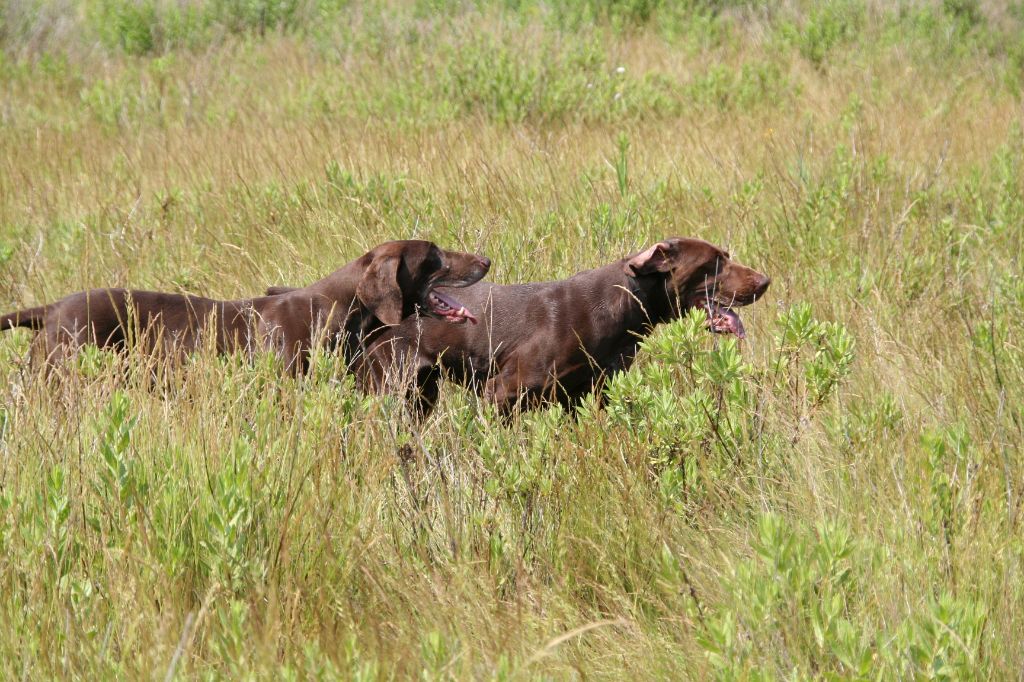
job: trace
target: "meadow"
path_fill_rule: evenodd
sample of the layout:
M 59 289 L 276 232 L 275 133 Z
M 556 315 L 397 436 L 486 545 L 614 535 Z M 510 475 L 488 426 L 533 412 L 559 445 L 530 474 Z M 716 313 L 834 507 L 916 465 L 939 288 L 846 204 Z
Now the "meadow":
M 1023 175 L 1024 7 L 1020 2 L 839 0 L 835 2 L 700 0 L 10 0 L 0 5 L 0 307 L 4 312 L 98 285 L 152 288 L 229 298 L 255 295 L 271 284 L 307 284 L 389 238 L 422 238 L 492 257 L 494 282 L 555 279 L 608 262 L 666 236 L 701 236 L 774 278 L 765 299 L 744 310 L 747 341 L 710 336 L 695 316 L 661 327 L 646 342 L 635 367 L 610 383 L 606 407 L 528 412 L 506 424 L 461 387 L 446 386 L 437 412 L 417 424 L 394 398 L 361 395 L 337 357 L 322 353 L 305 380 L 281 379 L 277 360 L 195 355 L 182 367 L 86 349 L 64 381 L 50 383 L 26 362 L 29 333 L 0 333 L 0 677 L 7 679 L 1016 679 L 1024 668 L 1024 522 Z

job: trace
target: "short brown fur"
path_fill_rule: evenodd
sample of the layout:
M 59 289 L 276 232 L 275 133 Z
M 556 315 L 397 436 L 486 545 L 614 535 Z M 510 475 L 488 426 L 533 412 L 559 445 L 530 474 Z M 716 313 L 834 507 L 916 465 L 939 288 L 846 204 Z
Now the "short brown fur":
M 519 404 L 526 407 L 551 400 L 570 406 L 599 387 L 605 378 L 632 365 L 640 341 L 658 324 L 679 317 L 706 300 L 733 307 L 748 305 L 758 299 L 770 285 L 769 277 L 733 261 L 725 251 L 703 240 L 679 238 L 664 240 L 639 253 L 562 281 L 508 285 L 480 283 L 459 291 L 459 298 L 481 317 L 479 326 L 449 326 L 432 319 L 411 317 L 376 338 L 358 372 L 366 385 L 381 389 L 399 366 L 414 372 L 419 412 L 429 412 L 437 398 L 440 373 L 475 388 L 506 413 Z
M 408 240 L 383 243 L 366 254 L 313 284 L 277 295 L 227 301 L 182 294 L 108 288 L 74 293 L 53 303 L 0 316 L 0 330 L 24 326 L 39 331 L 33 343 L 33 357 L 43 359 L 51 369 L 84 344 L 95 344 L 103 348 L 124 348 L 129 341 L 149 352 L 184 353 L 210 342 L 221 353 L 243 350 L 269 349 L 281 353 L 291 373 L 305 371 L 310 350 L 321 343 L 332 347 L 342 344 L 347 358 L 352 359 L 358 347 L 386 325 L 395 325 L 418 310 L 428 311 L 427 294 L 437 286 L 462 287 L 482 279 L 491 264 L 488 259 L 470 254 L 445 251 L 428 241 Z

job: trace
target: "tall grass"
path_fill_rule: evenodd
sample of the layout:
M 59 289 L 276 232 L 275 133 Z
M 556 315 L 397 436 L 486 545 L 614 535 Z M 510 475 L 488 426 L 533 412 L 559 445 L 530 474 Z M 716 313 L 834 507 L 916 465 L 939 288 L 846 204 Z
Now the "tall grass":
M 184 2 L 95 0 L 55 3 L 23 0 L 0 7 L 0 309 L 36 304 L 93 285 L 126 285 L 234 297 L 313 280 L 387 238 L 420 237 L 491 256 L 495 282 L 558 278 L 609 261 L 666 235 L 700 235 L 774 278 L 767 299 L 744 311 L 749 341 L 712 339 L 694 317 L 663 327 L 647 343 L 634 370 L 611 383 L 605 408 L 536 411 L 507 425 L 465 391 L 446 385 L 436 414 L 417 425 L 394 399 L 362 396 L 330 355 L 302 382 L 281 378 L 273 357 L 251 363 L 199 354 L 180 367 L 86 350 L 71 375 L 51 383 L 26 364 L 27 333 L 0 334 L 0 668 L 4 677 L 454 678 L 1015 677 L 1021 669 L 1024 354 L 1020 354 L 1024 135 L 1020 126 L 1020 8 L 966 2 L 801 4 L 618 2 Z

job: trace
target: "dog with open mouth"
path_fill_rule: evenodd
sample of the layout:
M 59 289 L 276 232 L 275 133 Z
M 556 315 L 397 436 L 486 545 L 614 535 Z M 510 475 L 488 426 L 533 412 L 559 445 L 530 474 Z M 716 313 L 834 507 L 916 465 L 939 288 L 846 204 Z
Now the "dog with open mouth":
M 401 240 L 383 243 L 329 275 L 303 288 L 283 288 L 264 297 L 223 301 L 185 294 L 113 288 L 95 289 L 71 294 L 53 303 L 0 315 L 0 330 L 22 327 L 38 331 L 32 345 L 32 356 L 45 362 L 48 370 L 60 365 L 86 343 L 119 351 L 131 345 L 148 353 L 158 352 L 175 357 L 211 343 L 218 353 L 270 351 L 281 355 L 289 372 L 297 375 L 308 369 L 309 354 L 318 347 L 341 351 L 350 362 L 379 331 L 419 312 L 446 324 L 478 321 L 471 313 L 448 292 L 477 282 L 489 271 L 490 259 L 478 255 L 444 250 L 425 240 Z
M 764 274 L 735 262 L 725 250 L 697 238 L 671 238 L 600 268 L 582 272 L 566 280 L 510 285 L 481 282 L 459 290 L 459 299 L 480 316 L 478 325 L 451 325 L 435 319 L 411 317 L 384 332 L 370 344 L 365 358 L 357 366 L 357 374 L 365 386 L 382 391 L 393 382 L 413 383 L 415 404 L 420 415 L 430 411 L 437 399 L 441 374 L 474 388 L 506 414 L 517 406 L 531 407 L 544 402 L 558 402 L 569 407 L 601 386 L 606 377 L 630 367 L 641 341 L 658 324 L 682 317 L 691 309 L 704 309 L 711 332 L 746 337 L 744 326 L 735 309 L 752 303 L 765 294 L 771 280 Z M 440 298 L 448 293 L 436 291 L 435 318 L 462 305 Z

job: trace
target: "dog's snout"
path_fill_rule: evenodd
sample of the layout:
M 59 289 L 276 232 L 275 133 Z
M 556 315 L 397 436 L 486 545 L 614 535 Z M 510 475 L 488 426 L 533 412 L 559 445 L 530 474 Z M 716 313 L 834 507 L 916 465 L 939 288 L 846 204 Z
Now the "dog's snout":
M 485 271 L 489 270 L 491 264 L 491 260 L 484 256 L 478 256 L 477 259 L 480 265 Z
M 767 276 L 761 275 L 755 286 L 755 292 L 756 296 L 760 297 L 765 293 L 771 283 L 771 279 Z

